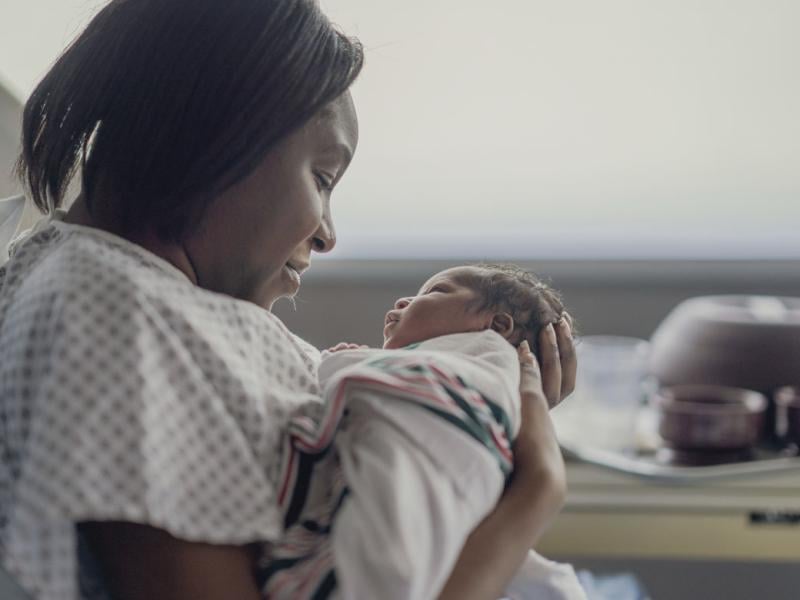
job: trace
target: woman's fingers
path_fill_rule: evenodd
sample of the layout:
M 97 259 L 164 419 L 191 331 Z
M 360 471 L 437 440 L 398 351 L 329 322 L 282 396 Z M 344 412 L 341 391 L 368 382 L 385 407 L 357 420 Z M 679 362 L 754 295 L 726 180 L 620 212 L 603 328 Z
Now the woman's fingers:
M 539 365 L 527 342 L 523 341 L 518 348 L 518 355 L 520 363 L 520 391 L 521 395 L 532 394 L 542 395 L 542 389 L 541 374 Z
M 554 326 L 551 323 L 540 331 L 539 346 L 539 350 L 541 362 L 541 368 L 542 386 L 550 408 L 556 405 L 562 400 L 562 370 L 558 339 Z
M 518 347 L 518 354 L 521 365 L 527 365 L 535 362 L 535 357 L 532 352 L 528 343 L 527 340 L 523 340 Z
M 521 367 L 526 370 L 527 373 L 537 379 L 541 379 L 540 369 L 535 356 L 531 350 L 527 341 L 523 340 L 517 349 Z
M 357 349 L 368 348 L 368 346 L 354 343 L 341 342 L 328 349 L 327 348 L 327 352 L 334 353 L 343 350 L 348 350 Z
M 561 371 L 561 392 L 559 401 L 570 395 L 574 390 L 576 382 L 577 366 L 577 360 L 571 326 L 571 318 L 566 312 L 555 328 L 560 359 Z

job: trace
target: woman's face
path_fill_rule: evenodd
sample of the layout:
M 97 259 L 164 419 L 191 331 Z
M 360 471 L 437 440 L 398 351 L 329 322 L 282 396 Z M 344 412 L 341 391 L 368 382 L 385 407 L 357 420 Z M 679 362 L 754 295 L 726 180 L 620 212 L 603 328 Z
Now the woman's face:
M 346 170 L 357 146 L 358 124 L 351 96 L 347 93 L 323 109 L 303 127 L 289 135 L 274 147 L 255 171 L 214 200 L 204 214 L 198 228 L 185 240 L 184 249 L 195 270 L 198 286 L 253 302 L 268 310 L 278 298 L 292 296 L 299 290 L 301 275 L 310 263 L 312 251 L 329 252 L 336 242 L 330 204 L 332 191 Z

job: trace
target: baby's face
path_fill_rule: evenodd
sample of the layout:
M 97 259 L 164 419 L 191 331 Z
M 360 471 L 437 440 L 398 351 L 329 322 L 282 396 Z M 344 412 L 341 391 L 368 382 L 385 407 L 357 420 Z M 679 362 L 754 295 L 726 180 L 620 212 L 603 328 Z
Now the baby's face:
M 385 319 L 384 338 L 384 348 L 390 349 L 402 347 L 436 337 L 450 334 L 485 330 L 491 326 L 491 315 L 478 312 L 469 304 L 477 299 L 477 293 L 460 281 L 459 277 L 470 273 L 473 267 L 456 267 L 436 274 L 423 284 L 416 296 L 398 299 L 393 309 L 388 312 Z

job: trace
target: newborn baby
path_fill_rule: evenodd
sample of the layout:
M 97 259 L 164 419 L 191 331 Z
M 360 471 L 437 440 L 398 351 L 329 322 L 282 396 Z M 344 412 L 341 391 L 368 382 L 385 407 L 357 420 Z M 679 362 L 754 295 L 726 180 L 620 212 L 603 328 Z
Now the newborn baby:
M 566 317 L 559 295 L 528 272 L 512 265 L 478 265 L 448 269 L 429 278 L 416 296 L 399 299 L 385 317 L 383 350 L 342 343 L 325 353 L 318 374 L 326 402 L 308 406 L 293 419 L 286 444 L 280 502 L 285 512 L 286 536 L 271 548 L 263 563 L 261 586 L 269 598 L 370 598 L 416 600 L 436 597 L 449 576 L 467 536 L 494 507 L 514 466 L 510 448 L 520 426 L 519 361 L 516 346 L 526 340 L 536 354 L 540 328 Z M 532 552 L 514 587 L 513 597 L 585 598 L 571 567 L 548 562 Z
M 515 347 L 527 339 L 533 353 L 538 356 L 537 342 L 540 330 L 549 324 L 558 322 L 565 313 L 560 297 L 555 291 L 530 273 L 514 265 L 477 265 L 457 267 L 440 272 L 425 282 L 415 297 L 400 298 L 386 316 L 384 332 L 384 348 L 399 348 L 448 334 L 494 330 Z

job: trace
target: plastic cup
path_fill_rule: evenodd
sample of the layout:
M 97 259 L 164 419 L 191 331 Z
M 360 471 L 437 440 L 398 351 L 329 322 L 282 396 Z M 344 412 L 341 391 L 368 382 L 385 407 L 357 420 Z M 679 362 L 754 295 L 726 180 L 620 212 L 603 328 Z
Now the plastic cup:
M 578 368 L 576 387 L 576 398 L 585 417 L 582 423 L 589 426 L 585 436 L 595 444 L 620 449 L 633 446 L 638 415 L 646 397 L 647 364 L 649 349 L 649 341 L 637 338 L 617 336 L 596 335 L 583 337 L 577 346 Z

